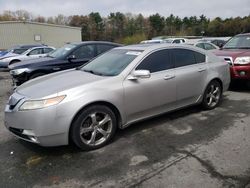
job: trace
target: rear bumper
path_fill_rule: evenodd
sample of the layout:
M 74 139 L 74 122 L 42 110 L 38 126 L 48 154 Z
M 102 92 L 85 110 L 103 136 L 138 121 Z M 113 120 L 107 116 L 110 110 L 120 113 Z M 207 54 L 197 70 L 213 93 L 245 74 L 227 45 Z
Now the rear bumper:
M 231 77 L 232 79 L 236 79 L 237 81 L 237 79 L 246 80 L 250 80 L 250 65 L 246 65 L 244 66 L 231 66 L 230 69 Z

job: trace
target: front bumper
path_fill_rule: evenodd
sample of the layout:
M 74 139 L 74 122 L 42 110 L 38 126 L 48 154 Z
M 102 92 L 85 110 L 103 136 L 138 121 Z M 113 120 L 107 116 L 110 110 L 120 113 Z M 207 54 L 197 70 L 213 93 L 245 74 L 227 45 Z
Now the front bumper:
M 22 84 L 27 81 L 28 81 L 28 75 L 27 77 L 26 73 L 24 73 L 17 75 L 13 75 L 13 74 L 10 70 L 10 74 L 12 78 L 13 86 L 16 87 Z
M 250 65 L 246 65 L 242 66 L 243 65 L 239 66 L 234 66 L 236 65 L 230 67 L 231 78 L 234 79 L 250 80 Z
M 22 111 L 18 110 L 20 106 L 26 99 L 22 96 L 15 92 L 12 96 L 13 96 L 17 102 L 15 105 L 7 104 L 5 110 L 5 125 L 8 130 L 16 136 L 24 140 L 44 146 L 51 146 L 68 145 L 68 135 L 70 124 L 70 119 L 66 116 L 60 116 L 57 112 L 59 105 L 53 106 L 46 108 L 34 110 Z

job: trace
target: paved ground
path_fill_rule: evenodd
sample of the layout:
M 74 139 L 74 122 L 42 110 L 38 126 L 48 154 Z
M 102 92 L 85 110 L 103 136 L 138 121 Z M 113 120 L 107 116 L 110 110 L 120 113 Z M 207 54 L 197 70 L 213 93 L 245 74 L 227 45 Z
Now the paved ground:
M 241 86 L 234 90 L 225 93 L 222 105 L 217 109 L 210 111 L 201 111 L 198 107 L 194 107 L 168 114 L 136 124 L 124 130 L 118 132 L 113 143 L 101 149 L 90 152 L 81 152 L 70 146 L 51 148 L 44 148 L 21 141 L 8 133 L 3 124 L 4 107 L 11 90 L 11 82 L 7 72 L 0 72 L 0 183 L 0 187 L 119 187 L 188 187 L 192 188 L 209 187 L 213 188 L 218 187 L 250 187 L 250 91 Z

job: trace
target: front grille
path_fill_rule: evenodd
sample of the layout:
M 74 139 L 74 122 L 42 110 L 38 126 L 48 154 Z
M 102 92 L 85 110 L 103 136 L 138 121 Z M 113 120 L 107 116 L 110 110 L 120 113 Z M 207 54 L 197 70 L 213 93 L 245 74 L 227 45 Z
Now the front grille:
M 231 57 L 224 57 L 224 60 L 231 66 L 233 66 L 233 61 Z
M 29 140 L 30 140 L 29 136 L 22 134 L 23 130 L 24 129 L 20 129 L 9 127 L 9 130 L 14 134 L 24 139 Z

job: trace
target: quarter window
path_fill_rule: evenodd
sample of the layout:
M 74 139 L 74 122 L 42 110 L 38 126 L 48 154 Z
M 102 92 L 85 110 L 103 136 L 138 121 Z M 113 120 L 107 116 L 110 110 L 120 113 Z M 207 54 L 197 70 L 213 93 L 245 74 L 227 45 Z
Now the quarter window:
M 175 67 L 180 67 L 189 65 L 196 64 L 195 56 L 193 51 L 185 49 L 174 49 L 172 50 L 174 61 L 175 59 Z
M 206 60 L 206 56 L 205 55 L 198 52 L 194 52 L 195 58 L 197 63 L 204 63 Z
M 173 65 L 171 61 L 170 62 L 169 54 L 169 50 L 161 50 L 156 52 L 155 52 L 151 54 L 147 57 L 137 66 L 136 70 L 149 70 L 151 73 L 165 70 L 173 68 Z

